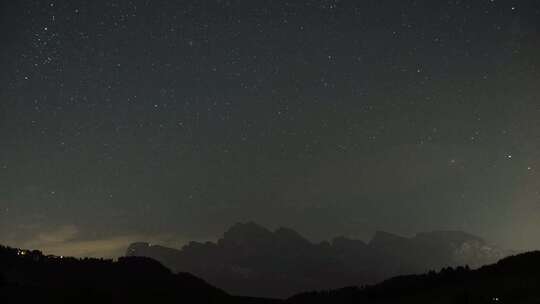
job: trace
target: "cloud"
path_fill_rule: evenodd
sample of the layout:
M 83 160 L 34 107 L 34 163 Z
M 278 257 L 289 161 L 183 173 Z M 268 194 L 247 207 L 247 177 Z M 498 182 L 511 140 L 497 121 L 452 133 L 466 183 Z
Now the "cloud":
M 50 231 L 41 233 L 39 233 L 35 239 L 30 242 L 31 243 L 43 244 L 44 243 L 60 243 L 71 240 L 75 238 L 79 232 L 78 228 L 72 225 L 66 225 L 68 226 L 63 226 L 55 230 Z
M 130 243 L 138 241 L 144 241 L 163 244 L 169 246 L 174 246 L 175 237 L 171 235 L 125 234 L 93 239 L 87 239 L 83 238 L 83 234 L 79 228 L 73 225 L 64 225 L 44 232 L 40 232 L 21 240 L 8 242 L 12 246 L 28 249 L 37 249 L 47 254 L 82 257 L 99 257 L 112 258 L 120 256 L 124 254 L 127 247 Z
M 95 240 L 87 240 L 81 241 L 67 240 L 59 242 L 55 242 L 37 243 L 34 241 L 35 246 L 29 246 L 33 248 L 40 248 L 44 253 L 50 254 L 83 257 L 116 257 L 122 255 L 129 244 L 136 241 L 144 240 L 144 237 L 136 235 L 129 235 L 125 236 L 121 236 Z

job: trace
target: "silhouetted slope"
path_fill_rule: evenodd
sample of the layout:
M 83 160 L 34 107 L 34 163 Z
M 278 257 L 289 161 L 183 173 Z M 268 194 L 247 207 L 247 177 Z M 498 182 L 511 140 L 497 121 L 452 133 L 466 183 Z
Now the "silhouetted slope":
M 532 252 L 506 258 L 494 264 L 471 270 L 467 267 L 445 268 L 437 273 L 433 271 L 426 274 L 395 277 L 373 286 L 363 287 L 350 287 L 327 291 L 321 291 L 299 294 L 284 301 L 267 299 L 240 297 L 233 297 L 197 278 L 187 273 L 174 274 L 157 262 L 147 258 L 126 257 L 114 262 L 109 260 L 64 258 L 44 256 L 38 251 L 23 251 L 0 246 L 0 303 L 194 303 L 228 303 L 251 304 L 358 303 L 371 304 L 428 303 L 432 304 L 467 303 L 495 303 L 534 304 L 540 303 L 540 252 Z
M 540 252 L 532 252 L 506 258 L 494 264 L 475 270 L 471 270 L 467 267 L 445 268 L 438 273 L 432 272 L 425 274 L 396 277 L 373 286 L 361 288 L 351 287 L 328 291 L 323 291 L 300 294 L 290 298 L 286 302 L 291 304 L 316 303 L 395 303 L 428 303 L 432 304 L 441 303 L 502 303 L 525 304 L 540 303 Z
M 65 258 L 42 255 L 39 251 L 26 251 L 4 247 L 0 247 L 0 303 L 156 303 L 172 302 L 177 303 L 271 303 L 270 300 L 231 297 L 224 292 L 210 285 L 204 281 L 188 273 L 182 273 L 174 274 L 158 262 L 149 258 L 133 257 L 127 257 L 121 258 L 116 262 L 100 259 L 85 259 Z
M 223 289 L 232 294 L 285 298 L 296 293 L 308 290 L 335 288 L 351 285 L 372 284 L 395 275 L 421 273 L 431 269 L 468 264 L 474 267 L 493 262 L 501 257 L 500 252 L 489 247 L 479 238 L 462 232 L 450 231 L 439 231 L 419 234 L 411 238 L 403 237 L 384 232 L 377 232 L 368 244 L 361 241 L 338 237 L 329 242 L 315 244 L 306 239 L 292 229 L 282 228 L 272 231 L 252 222 L 234 224 L 216 243 L 210 242 L 203 243 L 192 242 L 178 250 L 141 243 L 132 244 L 127 251 L 127 256 L 145 256 L 157 259 L 172 270 L 190 272 Z

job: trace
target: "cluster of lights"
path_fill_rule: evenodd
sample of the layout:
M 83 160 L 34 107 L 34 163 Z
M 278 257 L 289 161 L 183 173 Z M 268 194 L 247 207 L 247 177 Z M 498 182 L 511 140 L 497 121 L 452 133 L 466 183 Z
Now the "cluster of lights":
M 27 250 L 23 250 L 19 249 L 18 251 L 17 249 L 17 255 L 20 256 L 25 256 L 29 254 L 31 252 Z M 57 257 L 60 259 L 64 259 L 64 257 L 65 256 L 61 255 Z M 53 256 L 48 256 L 51 257 Z

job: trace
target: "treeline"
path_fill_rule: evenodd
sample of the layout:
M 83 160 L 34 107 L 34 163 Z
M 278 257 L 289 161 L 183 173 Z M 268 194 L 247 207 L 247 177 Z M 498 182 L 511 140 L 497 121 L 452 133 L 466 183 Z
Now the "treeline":
M 253 299 L 240 298 L 231 296 L 219 289 L 188 273 L 180 273 L 174 274 L 158 262 L 149 258 L 131 257 L 121 257 L 117 261 L 102 259 L 85 258 L 81 259 L 67 257 L 47 256 L 38 251 L 29 251 L 4 247 L 0 247 L 0 303 L 149 303 L 251 303 Z
M 498 303 L 527 304 L 540 303 L 540 252 L 531 252 L 502 259 L 495 264 L 485 266 L 477 270 L 472 270 L 467 267 L 447 267 L 437 272 L 433 271 L 420 275 L 399 276 L 373 286 L 355 287 L 350 287 L 334 290 L 303 293 L 289 299 L 289 303 L 381 303 L 465 303 Z
M 493 303 L 536 304 L 540 303 L 540 252 L 532 252 L 509 257 L 476 270 L 472 270 L 467 267 L 447 267 L 437 272 L 433 271 L 420 275 L 399 276 L 371 286 L 349 287 L 333 290 L 302 293 L 285 300 L 275 300 L 232 296 L 196 277 L 187 273 L 174 274 L 158 262 L 149 258 L 129 257 L 121 258 L 116 261 L 101 259 L 82 259 L 47 256 L 38 251 L 27 251 L 0 246 L 0 303 L 203 303 L 247 303 L 256 304 L 279 303 L 292 304 L 345 303 L 376 304 L 397 303 L 461 303 Z

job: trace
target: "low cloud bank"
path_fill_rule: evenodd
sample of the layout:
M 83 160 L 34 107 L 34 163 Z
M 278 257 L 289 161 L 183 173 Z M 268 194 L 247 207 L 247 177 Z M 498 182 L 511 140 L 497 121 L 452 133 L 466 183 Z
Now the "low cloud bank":
M 132 242 L 141 241 L 152 242 L 174 247 L 178 247 L 179 243 L 174 241 L 178 239 L 170 235 L 127 234 L 123 235 L 110 236 L 101 238 L 85 238 L 83 233 L 77 226 L 71 225 L 65 225 L 42 232 L 38 232 L 23 239 L 13 237 L 5 241 L 5 245 L 27 249 L 35 249 L 40 250 L 46 254 L 80 257 L 95 257 L 114 258 L 124 255 L 126 249 Z

